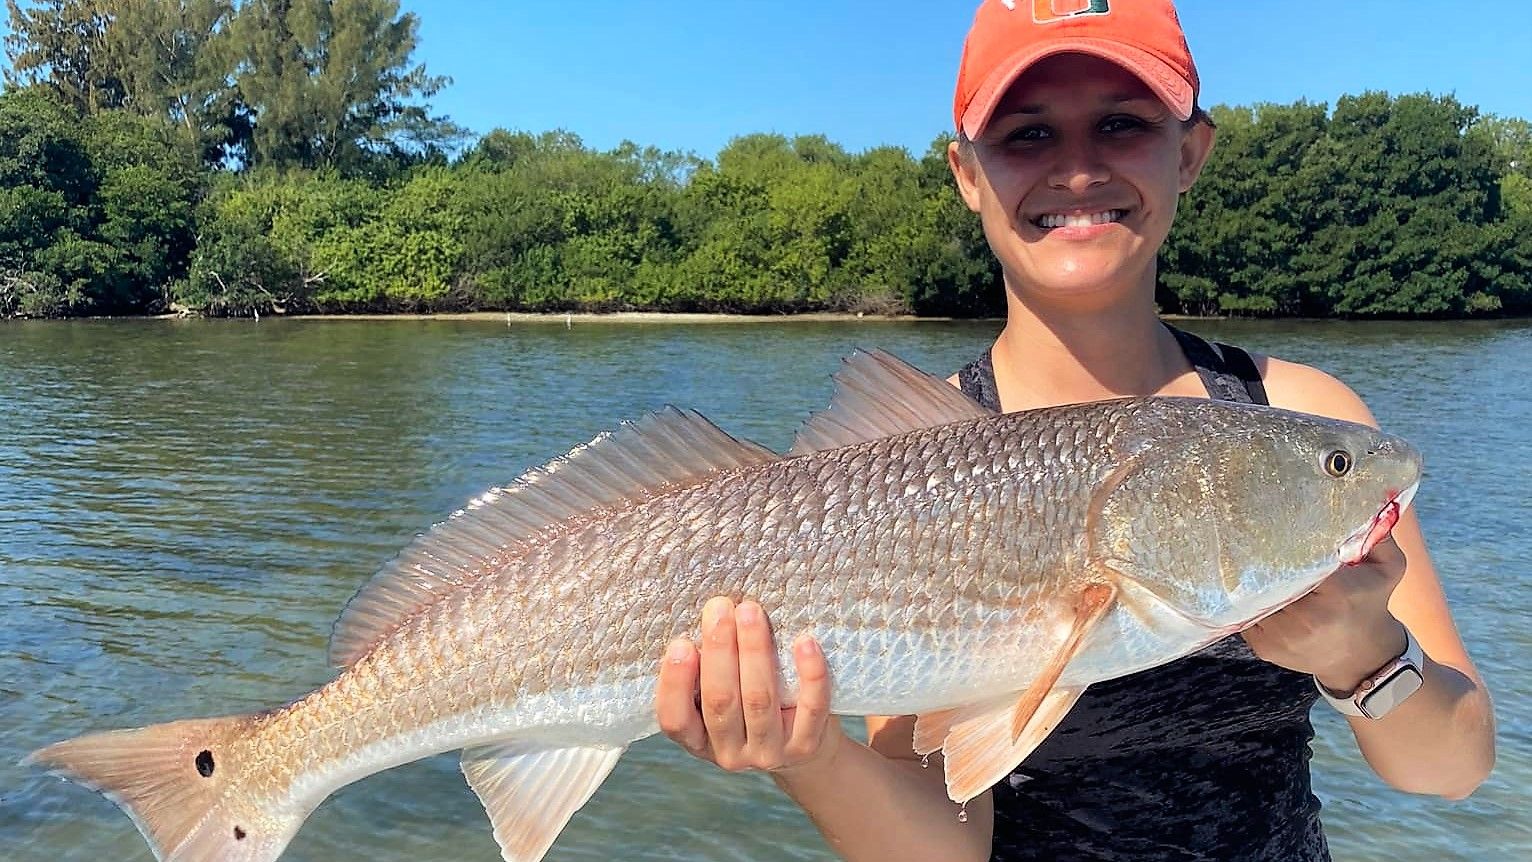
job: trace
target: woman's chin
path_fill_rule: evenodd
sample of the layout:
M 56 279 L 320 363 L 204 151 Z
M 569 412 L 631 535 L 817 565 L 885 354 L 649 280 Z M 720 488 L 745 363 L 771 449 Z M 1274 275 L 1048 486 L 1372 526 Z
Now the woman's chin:
M 1078 270 L 1065 273 L 1033 274 L 1029 277 L 1007 280 L 1021 298 L 1034 297 L 1053 302 L 1101 302 L 1116 301 L 1122 294 L 1136 292 L 1140 280 L 1117 270 L 1103 271 Z

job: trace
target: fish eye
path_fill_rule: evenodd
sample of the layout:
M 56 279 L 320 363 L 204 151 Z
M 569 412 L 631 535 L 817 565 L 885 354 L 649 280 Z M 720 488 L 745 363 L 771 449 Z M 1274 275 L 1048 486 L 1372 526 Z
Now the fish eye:
M 1348 474 L 1353 464 L 1353 459 L 1349 452 L 1341 450 L 1336 450 L 1327 455 L 1324 462 L 1324 469 L 1330 475 L 1338 478 Z

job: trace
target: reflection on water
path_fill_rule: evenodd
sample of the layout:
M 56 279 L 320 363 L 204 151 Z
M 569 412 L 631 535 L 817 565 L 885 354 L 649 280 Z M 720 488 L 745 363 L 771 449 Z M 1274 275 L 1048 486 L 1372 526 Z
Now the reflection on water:
M 701 410 L 729 431 L 782 450 L 806 413 L 824 403 L 838 358 L 857 346 L 884 347 L 932 371 L 951 371 L 984 347 L 996 324 L 790 323 L 741 326 L 502 324 L 478 322 L 130 322 L 0 325 L 0 858 L 29 862 L 152 859 L 128 820 L 102 799 L 12 765 L 33 747 L 83 730 L 261 708 L 285 701 L 329 678 L 323 655 L 331 621 L 361 582 L 414 534 L 479 491 L 666 402 Z M 1361 392 L 1385 425 L 1422 446 L 1429 465 L 1418 503 L 1461 628 L 1497 697 L 1502 733 L 1498 773 L 1472 801 L 1451 804 L 1389 792 L 1365 770 L 1340 719 L 1318 710 L 1315 771 L 1337 860 L 1532 859 L 1532 829 L 1523 805 L 1532 769 L 1525 607 L 1515 599 L 1532 568 L 1526 489 L 1532 486 L 1531 327 L 1515 324 L 1330 324 L 1299 322 L 1193 324 L 1200 332 L 1331 370 Z M 658 739 L 636 745 L 555 847 L 551 860 L 830 859 L 802 816 L 760 777 L 724 775 L 692 762 Z M 339 793 L 306 824 L 284 859 L 313 862 L 359 858 L 427 861 L 498 858 L 482 811 L 447 756 L 377 775 Z

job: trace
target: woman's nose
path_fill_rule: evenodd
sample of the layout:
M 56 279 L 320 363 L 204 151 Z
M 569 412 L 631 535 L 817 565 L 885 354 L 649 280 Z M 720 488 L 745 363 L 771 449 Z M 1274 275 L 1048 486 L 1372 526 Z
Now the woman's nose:
M 1057 149 L 1054 162 L 1050 169 L 1049 178 L 1050 185 L 1058 189 L 1080 194 L 1092 187 L 1105 184 L 1111 176 L 1098 148 L 1089 141 L 1068 144 Z

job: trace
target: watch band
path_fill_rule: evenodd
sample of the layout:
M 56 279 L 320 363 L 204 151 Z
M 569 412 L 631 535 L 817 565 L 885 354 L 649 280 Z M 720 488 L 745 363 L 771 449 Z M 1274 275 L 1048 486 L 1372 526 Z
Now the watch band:
M 1338 711 L 1347 716 L 1379 719 L 1395 708 L 1423 685 L 1424 652 L 1410 631 L 1406 628 L 1406 648 L 1403 654 L 1391 661 L 1362 681 L 1354 691 L 1347 695 L 1337 696 L 1327 689 L 1315 678 L 1314 683 L 1321 697 Z

